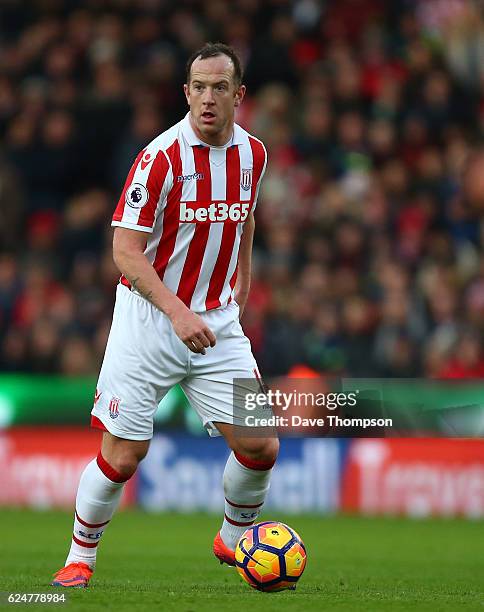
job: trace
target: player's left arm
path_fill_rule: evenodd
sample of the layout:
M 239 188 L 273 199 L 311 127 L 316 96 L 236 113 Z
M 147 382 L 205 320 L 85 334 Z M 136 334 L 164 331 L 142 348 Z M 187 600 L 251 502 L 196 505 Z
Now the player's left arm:
M 252 250 L 255 225 L 255 220 L 253 211 L 251 211 L 245 223 L 241 239 L 239 250 L 237 280 L 235 294 L 235 299 L 240 308 L 240 317 L 242 316 L 248 297 L 250 289 L 251 277 L 251 268 Z
M 255 150 L 259 152 L 254 158 L 254 166 L 257 185 L 252 208 L 250 213 L 244 224 L 244 227 L 239 248 L 238 267 L 237 280 L 235 290 L 235 299 L 240 308 L 240 318 L 242 315 L 249 295 L 251 280 L 251 266 L 253 242 L 255 227 L 254 211 L 256 207 L 263 176 L 264 176 L 268 160 L 267 151 L 262 142 L 255 139 L 256 143 Z

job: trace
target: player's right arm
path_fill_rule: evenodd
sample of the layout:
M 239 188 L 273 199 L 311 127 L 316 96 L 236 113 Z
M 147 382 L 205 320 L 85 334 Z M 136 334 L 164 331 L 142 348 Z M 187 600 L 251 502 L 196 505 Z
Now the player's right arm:
M 158 203 L 164 201 L 173 184 L 173 174 L 169 160 L 163 151 L 148 147 L 138 155 L 129 173 L 122 193 L 113 217 L 112 225 L 115 226 L 113 245 L 113 259 L 119 270 L 137 291 L 168 316 L 177 335 L 191 351 L 204 354 L 207 347 L 215 345 L 215 336 L 200 316 L 193 312 L 171 291 L 166 287 L 144 254 L 147 234 L 152 232 L 160 209 Z
M 144 254 L 146 242 L 146 235 L 142 232 L 117 226 L 114 231 L 113 248 L 113 258 L 117 267 L 130 283 L 133 288 L 169 317 L 175 332 L 188 348 L 194 352 L 205 354 L 206 348 L 215 346 L 216 339 L 213 333 L 200 316 L 192 311 L 170 290 L 165 286 Z

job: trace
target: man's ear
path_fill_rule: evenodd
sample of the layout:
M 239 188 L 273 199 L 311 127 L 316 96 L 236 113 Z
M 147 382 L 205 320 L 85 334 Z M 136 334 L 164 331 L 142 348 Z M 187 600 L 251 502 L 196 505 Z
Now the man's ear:
M 241 103 L 245 95 L 246 89 L 245 85 L 241 85 L 236 91 L 235 95 L 235 99 L 234 106 L 236 107 L 240 106 Z
M 189 90 L 189 86 L 188 84 L 184 84 L 183 89 L 184 89 L 184 93 L 187 101 L 189 104 L 189 95 L 190 97 Z

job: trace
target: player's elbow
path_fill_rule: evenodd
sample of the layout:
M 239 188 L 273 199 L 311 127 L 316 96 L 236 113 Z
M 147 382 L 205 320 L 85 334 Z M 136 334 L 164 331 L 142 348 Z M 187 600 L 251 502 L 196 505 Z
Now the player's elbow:
M 117 245 L 115 241 L 113 243 L 113 249 L 112 253 L 114 262 L 116 266 L 121 273 L 125 273 L 125 263 L 127 260 L 128 256 L 125 250 L 118 245 Z
M 139 232 L 122 228 L 116 228 L 114 232 L 113 241 L 113 261 L 121 273 L 125 274 L 127 267 L 129 267 L 129 263 L 138 256 L 143 254 L 145 243 L 140 241 Z

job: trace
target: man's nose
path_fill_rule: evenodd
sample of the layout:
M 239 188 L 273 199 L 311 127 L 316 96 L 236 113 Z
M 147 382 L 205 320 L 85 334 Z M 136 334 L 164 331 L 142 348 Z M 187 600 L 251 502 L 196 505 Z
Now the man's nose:
M 210 87 L 206 87 L 203 94 L 202 98 L 202 102 L 206 104 L 213 104 L 214 102 L 213 89 Z

